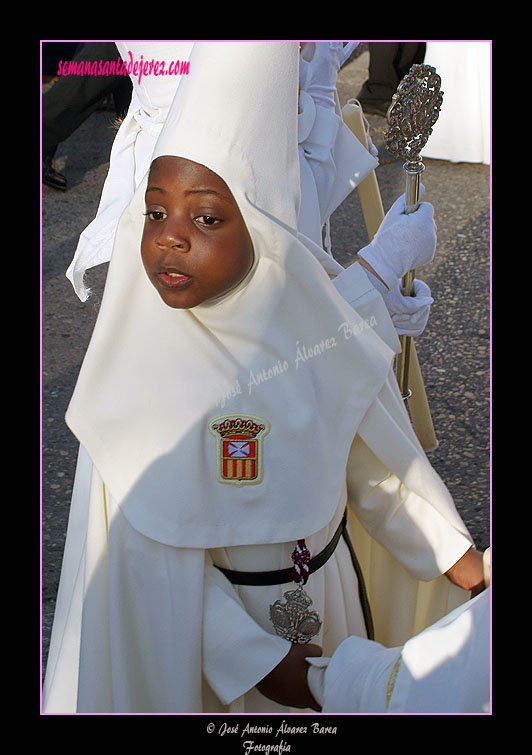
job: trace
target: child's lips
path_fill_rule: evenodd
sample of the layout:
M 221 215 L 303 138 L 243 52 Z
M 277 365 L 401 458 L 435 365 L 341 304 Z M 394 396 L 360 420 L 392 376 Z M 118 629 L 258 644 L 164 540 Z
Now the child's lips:
M 157 277 L 160 282 L 164 287 L 173 289 L 182 287 L 188 284 L 193 278 L 176 270 L 167 270 L 162 270 L 158 272 Z

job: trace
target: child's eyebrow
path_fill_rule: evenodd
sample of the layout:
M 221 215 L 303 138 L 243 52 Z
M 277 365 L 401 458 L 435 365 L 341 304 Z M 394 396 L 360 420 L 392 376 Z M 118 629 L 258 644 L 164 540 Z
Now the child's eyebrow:
M 185 194 L 197 194 L 201 193 L 214 195 L 225 201 L 230 202 L 230 199 L 219 192 L 213 189 L 205 188 L 198 188 L 196 189 L 191 189 L 186 191 Z

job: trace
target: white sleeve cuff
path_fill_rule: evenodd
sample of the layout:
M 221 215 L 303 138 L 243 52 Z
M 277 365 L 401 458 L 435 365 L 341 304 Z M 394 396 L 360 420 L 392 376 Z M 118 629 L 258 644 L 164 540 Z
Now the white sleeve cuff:
M 275 668 L 290 650 L 291 643 L 262 629 L 247 612 L 232 587 L 223 575 L 214 567 L 207 567 L 204 606 L 203 651 L 203 672 L 210 686 L 222 703 L 229 704 L 251 689 L 271 671 Z

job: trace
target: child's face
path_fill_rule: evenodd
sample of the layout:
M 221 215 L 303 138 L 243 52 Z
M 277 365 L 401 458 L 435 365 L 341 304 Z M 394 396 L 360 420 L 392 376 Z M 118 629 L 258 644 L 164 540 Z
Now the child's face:
M 202 165 L 179 157 L 165 156 L 157 159 L 151 166 L 146 195 L 146 216 L 141 247 L 142 260 L 149 278 L 165 303 L 172 308 L 191 308 L 227 293 L 240 283 L 250 270 L 253 263 L 253 249 L 251 239 L 237 204 L 225 182 L 217 175 Z

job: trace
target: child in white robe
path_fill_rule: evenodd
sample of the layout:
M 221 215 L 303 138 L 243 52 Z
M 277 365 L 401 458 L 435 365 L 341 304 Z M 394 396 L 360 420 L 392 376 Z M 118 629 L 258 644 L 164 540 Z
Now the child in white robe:
M 425 327 L 432 301 L 428 287 L 416 279 L 416 297 L 400 296 L 398 283 L 408 269 L 420 267 L 433 259 L 436 237 L 431 205 L 423 202 L 416 216 L 405 220 L 403 199 L 399 199 L 387 215 L 387 243 L 383 244 L 382 233 L 378 248 L 373 244 L 360 251 L 358 262 L 346 270 L 322 247 L 322 228 L 343 200 L 378 163 L 374 152 L 370 155 L 343 123 L 336 88 L 336 73 L 358 43 L 347 43 L 303 43 L 299 70 L 298 137 L 301 195 L 298 219 L 300 237 L 335 281 L 338 289 L 363 318 L 375 316 L 378 321 L 376 331 L 394 348 L 398 348 L 396 335 L 383 315 L 384 301 L 399 334 L 419 335 Z M 166 118 L 170 105 L 185 74 L 176 76 L 140 76 L 132 73 L 133 95 L 128 113 L 118 131 L 110 156 L 110 166 L 96 217 L 82 233 L 73 259 L 66 273 L 82 301 L 90 295 L 84 280 L 86 269 L 110 261 L 113 240 L 119 218 L 148 169 L 155 143 Z M 169 61 L 188 61 L 194 45 L 192 41 L 132 42 L 117 41 L 117 48 L 125 63 L 157 60 L 169 65 Z M 408 222 L 407 244 L 399 242 L 405 235 L 400 225 Z M 389 259 L 399 266 L 390 276 Z M 366 252 L 371 255 L 372 268 L 367 266 Z M 380 270 L 386 278 L 385 282 L 377 276 Z M 364 264 L 370 275 L 360 268 Z
M 418 590 L 418 580 L 435 581 L 437 597 L 426 601 L 425 622 L 449 610 L 451 581 L 468 591 L 482 582 L 478 555 L 446 489 L 431 468 L 412 431 L 391 368 L 393 353 L 337 294 L 325 272 L 297 239 L 298 176 L 296 123 L 297 99 L 297 47 L 281 43 L 238 44 L 211 49 L 207 43 L 194 47 L 190 78 L 182 85 L 157 145 L 151 170 L 120 221 L 100 314 L 66 418 L 81 446 L 45 685 L 45 712 L 279 712 L 291 705 L 317 707 L 307 686 L 305 654 L 331 653 L 349 634 L 367 634 L 349 548 L 343 540 L 305 586 L 322 621 L 318 636 L 302 649 L 274 632 L 268 610 L 290 588 L 290 579 L 281 584 L 237 586 L 220 569 L 255 573 L 289 568 L 295 543 L 302 538 L 313 556 L 322 553 L 338 529 L 348 502 L 366 530 L 390 554 L 387 561 L 376 551 L 368 574 L 370 595 L 375 589 L 389 610 L 385 620 L 378 606 L 376 634 L 415 630 L 420 607 L 406 590 Z M 215 103 L 233 96 L 233 107 L 223 118 Z M 262 116 L 265 103 L 271 116 L 266 124 Z

